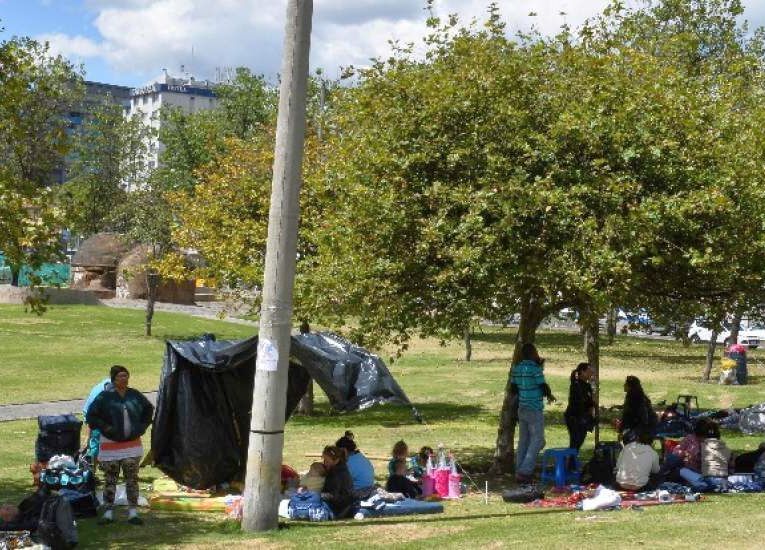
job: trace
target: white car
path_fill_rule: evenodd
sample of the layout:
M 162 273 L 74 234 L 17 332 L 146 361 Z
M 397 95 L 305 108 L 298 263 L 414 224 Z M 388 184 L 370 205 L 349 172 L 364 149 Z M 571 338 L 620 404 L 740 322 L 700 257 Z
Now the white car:
M 739 332 L 738 339 L 738 343 L 751 348 L 757 348 L 760 344 L 761 339 L 765 339 L 765 329 L 757 330 L 742 326 Z M 695 343 L 704 342 L 709 342 L 711 338 L 712 330 L 694 322 L 689 329 L 688 336 L 691 341 Z M 731 334 L 729 325 L 725 323 L 722 331 L 718 334 L 716 340 L 718 344 L 731 345 L 730 338 Z

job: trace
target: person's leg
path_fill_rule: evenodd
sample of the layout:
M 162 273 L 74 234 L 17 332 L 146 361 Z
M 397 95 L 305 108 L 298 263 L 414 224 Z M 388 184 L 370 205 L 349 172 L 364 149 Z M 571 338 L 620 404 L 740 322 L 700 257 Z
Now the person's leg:
M 120 465 L 119 461 L 109 461 L 105 462 L 100 462 L 99 465 L 105 476 L 103 494 L 104 507 L 105 511 L 103 515 L 103 520 L 110 521 L 113 519 L 113 509 L 117 482 L 119 474 Z
M 531 410 L 525 410 L 527 420 L 528 442 L 524 457 L 518 471 L 523 475 L 528 476 L 532 476 L 536 465 L 536 462 L 539 451 L 545 446 L 544 431 L 543 411 Z
M 140 524 L 142 521 L 138 518 L 137 509 L 139 492 L 138 483 L 138 474 L 140 461 L 139 457 L 122 459 L 121 463 L 123 475 L 125 480 L 127 497 L 129 509 L 128 512 L 129 517 L 128 521 L 135 524 Z
M 518 443 L 515 456 L 516 462 L 516 475 L 523 475 L 521 471 L 522 466 L 526 453 L 528 447 L 529 439 L 528 423 L 525 414 L 525 409 L 519 409 L 518 416 L 518 426 L 519 434 Z

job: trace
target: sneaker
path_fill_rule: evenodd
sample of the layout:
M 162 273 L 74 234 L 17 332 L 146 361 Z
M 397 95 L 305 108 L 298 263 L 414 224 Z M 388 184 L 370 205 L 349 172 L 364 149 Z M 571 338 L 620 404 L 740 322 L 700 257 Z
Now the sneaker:
M 142 519 L 138 516 L 133 516 L 127 520 L 127 524 L 128 523 L 132 525 L 143 525 L 144 523 Z

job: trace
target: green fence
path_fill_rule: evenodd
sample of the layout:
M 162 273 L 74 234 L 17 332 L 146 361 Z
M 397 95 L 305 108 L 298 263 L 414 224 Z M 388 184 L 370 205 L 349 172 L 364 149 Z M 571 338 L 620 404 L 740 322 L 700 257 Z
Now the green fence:
M 29 286 L 31 282 L 30 278 L 33 273 L 41 278 L 43 285 L 60 285 L 69 283 L 70 273 L 70 265 L 66 263 L 45 263 L 39 269 L 34 271 L 27 266 L 22 267 L 19 277 L 19 286 Z M 12 273 L 10 268 L 5 262 L 4 254 L 0 253 L 0 284 L 7 284 L 11 282 Z

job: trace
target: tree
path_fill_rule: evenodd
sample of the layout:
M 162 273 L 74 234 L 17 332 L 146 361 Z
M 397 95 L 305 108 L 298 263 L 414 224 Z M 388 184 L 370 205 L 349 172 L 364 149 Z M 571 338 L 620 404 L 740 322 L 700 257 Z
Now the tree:
M 59 168 L 68 149 L 67 122 L 64 116 L 81 96 L 81 77 L 64 58 L 50 56 L 47 46 L 26 38 L 14 38 L 0 43 L 0 184 L 0 246 L 12 271 L 12 284 L 17 285 L 22 265 L 36 270 L 44 262 L 57 257 L 61 248 L 58 239 L 60 212 L 56 209 L 52 193 L 47 189 L 52 185 L 54 170 Z
M 72 154 L 73 158 L 69 175 L 70 179 L 62 188 L 62 202 L 66 210 L 69 228 L 75 232 L 88 236 L 104 231 L 117 231 L 122 229 L 116 225 L 118 211 L 128 198 L 129 189 L 140 189 L 145 185 L 148 172 L 146 143 L 152 131 L 142 124 L 138 117 L 126 118 L 121 106 L 111 103 L 104 103 L 97 106 L 83 124 L 75 138 Z

